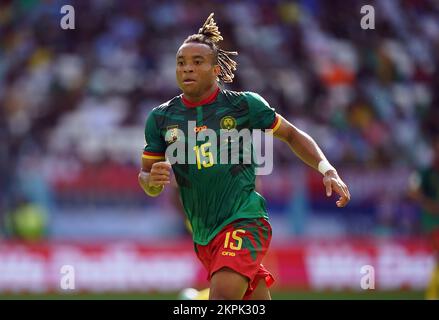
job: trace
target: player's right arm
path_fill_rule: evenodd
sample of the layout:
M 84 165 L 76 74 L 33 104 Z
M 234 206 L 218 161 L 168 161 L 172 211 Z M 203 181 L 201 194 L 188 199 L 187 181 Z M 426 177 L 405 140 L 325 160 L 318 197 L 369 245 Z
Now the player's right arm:
M 158 196 L 163 190 L 165 185 L 170 183 L 170 175 L 171 165 L 165 161 L 166 144 L 160 132 L 160 128 L 155 117 L 154 109 L 148 116 L 145 127 L 145 141 L 146 143 L 142 157 L 141 169 L 138 175 L 138 180 L 141 187 L 147 195 L 154 197 Z

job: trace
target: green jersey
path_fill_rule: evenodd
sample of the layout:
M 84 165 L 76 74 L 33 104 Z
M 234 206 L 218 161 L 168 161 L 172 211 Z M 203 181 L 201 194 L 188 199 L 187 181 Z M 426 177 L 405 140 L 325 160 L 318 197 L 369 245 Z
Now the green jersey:
M 193 231 L 193 241 L 204 246 L 224 227 L 236 219 L 245 218 L 268 218 L 264 198 L 255 191 L 255 172 L 256 168 L 252 143 L 250 139 L 251 159 L 244 164 L 246 147 L 239 141 L 237 150 L 231 147 L 234 138 L 223 139 L 220 134 L 235 129 L 240 132 L 244 129 L 251 133 L 255 129 L 277 129 L 280 124 L 280 118 L 276 116 L 275 110 L 258 94 L 250 92 L 237 92 L 226 90 L 217 90 L 214 95 L 197 105 L 192 105 L 180 95 L 153 109 L 148 116 L 145 129 L 146 145 L 142 156 L 152 159 L 164 159 L 166 150 L 178 141 L 185 152 L 181 163 L 171 164 L 175 175 L 184 209 Z M 230 152 L 229 161 L 221 161 L 220 154 L 225 150 Z M 239 163 L 231 162 L 234 150 L 239 158 Z M 216 138 L 206 135 L 207 131 L 214 132 Z

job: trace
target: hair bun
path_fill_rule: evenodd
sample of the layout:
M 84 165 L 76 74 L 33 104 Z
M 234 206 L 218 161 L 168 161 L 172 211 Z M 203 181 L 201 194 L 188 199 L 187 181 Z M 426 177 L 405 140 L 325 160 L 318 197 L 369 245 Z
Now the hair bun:
M 222 40 L 223 40 L 223 38 L 213 18 L 214 14 L 215 13 L 211 13 L 201 28 L 199 29 L 198 34 L 204 35 L 205 36 L 214 43 L 216 43 Z

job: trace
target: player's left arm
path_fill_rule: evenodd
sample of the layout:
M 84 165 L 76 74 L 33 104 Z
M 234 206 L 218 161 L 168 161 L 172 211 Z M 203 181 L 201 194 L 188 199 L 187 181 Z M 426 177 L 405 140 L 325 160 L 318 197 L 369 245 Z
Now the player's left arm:
M 331 166 L 323 153 L 313 138 L 303 131 L 299 129 L 289 122 L 279 114 L 276 115 L 280 124 L 275 127 L 273 131 L 274 136 L 287 143 L 294 153 L 304 162 L 313 168 L 319 171 L 324 175 L 323 182 L 326 189 L 326 193 L 328 197 L 332 195 L 333 189 L 340 197 L 336 203 L 338 207 L 345 207 L 350 200 L 350 193 L 348 187 L 339 176 L 335 168 Z

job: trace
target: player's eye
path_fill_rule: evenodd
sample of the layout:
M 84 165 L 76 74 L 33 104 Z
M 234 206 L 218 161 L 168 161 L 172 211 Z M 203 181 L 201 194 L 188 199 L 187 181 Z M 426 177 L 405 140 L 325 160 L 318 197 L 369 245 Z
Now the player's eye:
M 184 65 L 183 61 L 178 61 L 177 64 L 179 66 L 183 66 Z
M 202 62 L 203 61 L 197 60 L 195 61 L 195 65 L 200 65 Z

